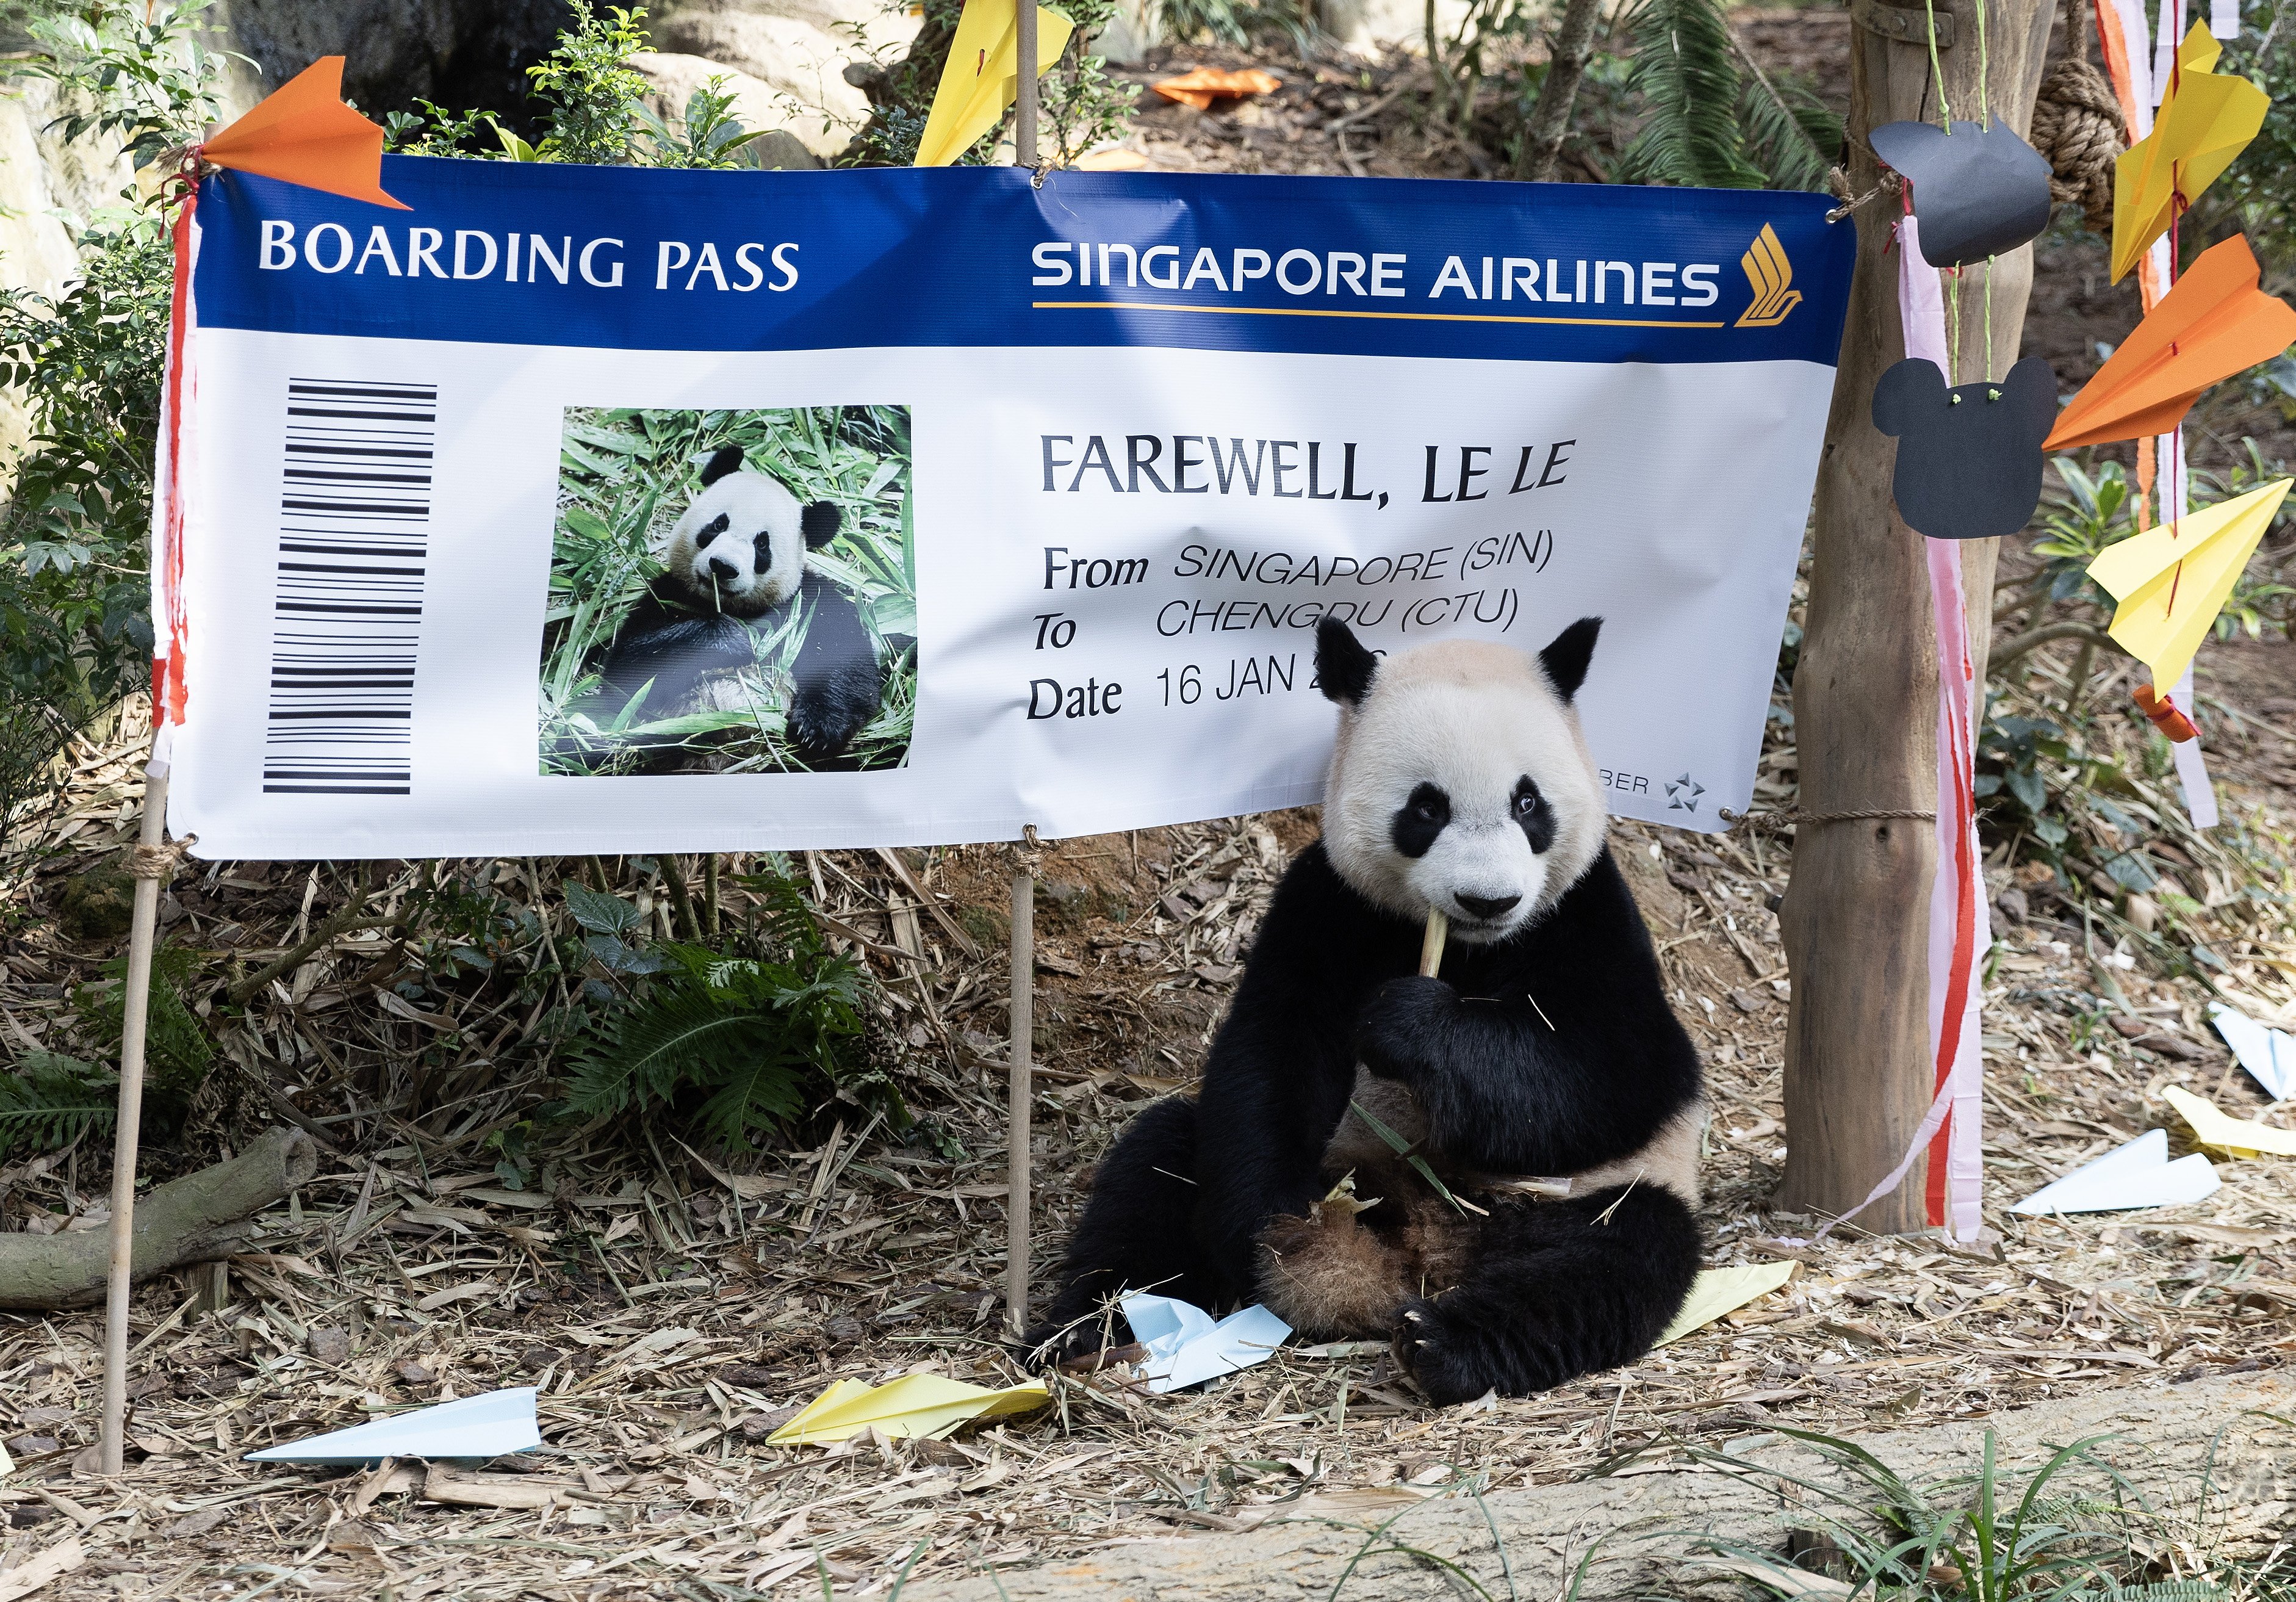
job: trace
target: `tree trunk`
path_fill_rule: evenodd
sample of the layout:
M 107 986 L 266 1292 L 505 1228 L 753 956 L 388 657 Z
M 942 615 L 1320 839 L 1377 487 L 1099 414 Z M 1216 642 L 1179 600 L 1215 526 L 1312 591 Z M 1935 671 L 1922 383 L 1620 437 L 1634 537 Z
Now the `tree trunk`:
M 1896 443 L 1873 427 L 1870 398 L 1881 374 L 1905 353 L 1897 306 L 1898 256 L 1890 249 L 1898 200 L 1884 193 L 1857 208 L 1858 256 L 1816 495 L 1811 590 L 1794 690 L 1802 810 L 1929 809 L 1936 804 L 1934 633 L 1922 540 L 1897 515 L 1890 489 Z M 1781 922 L 1792 982 L 1784 1087 L 1790 1153 L 1777 1205 L 1833 1216 L 1857 1205 L 1903 1156 L 1934 1093 L 1927 1008 L 1927 923 L 1936 852 L 1931 824 L 1893 818 L 1800 825 Z M 1895 42 L 1862 25 L 1851 28 L 1850 193 L 1866 195 L 1880 178 L 1866 135 L 1888 121 L 1939 119 L 1928 45 Z M 1956 382 L 2002 375 L 2016 358 L 2032 269 L 2029 245 L 1990 267 L 1992 349 L 1986 350 L 1985 267 L 1963 269 Z M 2044 63 L 2054 8 L 2034 0 L 1991 0 L 1983 56 L 1991 113 L 2026 132 Z M 1980 64 L 1977 0 L 1936 0 L 1936 16 L 1954 19 L 1954 45 L 1939 53 L 1953 118 L 1977 119 Z M 1965 610 L 1982 686 L 1997 541 L 1962 545 Z M 1900 1187 L 1859 1218 L 1862 1226 L 1883 1233 L 1923 1228 L 1924 1163 L 1916 1162 Z
M 1596 0 L 1570 0 L 1552 44 L 1549 66 L 1525 128 L 1516 176 L 1530 182 L 1548 182 L 1554 178 L 1562 144 L 1566 136 L 1579 84 L 1592 51 L 1593 34 L 1600 9 Z

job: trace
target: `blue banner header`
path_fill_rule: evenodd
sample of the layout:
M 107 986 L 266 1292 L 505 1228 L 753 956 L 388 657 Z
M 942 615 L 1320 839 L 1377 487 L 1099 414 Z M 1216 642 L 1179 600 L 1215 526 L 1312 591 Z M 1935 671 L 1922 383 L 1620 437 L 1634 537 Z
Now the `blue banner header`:
M 1853 230 L 1824 222 L 1829 198 L 1811 193 L 1451 181 L 1054 172 L 1038 187 L 1015 168 L 701 173 L 387 156 L 382 184 L 413 209 L 398 212 L 234 172 L 212 175 L 201 188 L 197 313 L 202 325 L 326 335 L 709 351 L 860 348 L 1135 345 L 1231 350 L 1590 362 L 1836 361 L 1854 255 Z

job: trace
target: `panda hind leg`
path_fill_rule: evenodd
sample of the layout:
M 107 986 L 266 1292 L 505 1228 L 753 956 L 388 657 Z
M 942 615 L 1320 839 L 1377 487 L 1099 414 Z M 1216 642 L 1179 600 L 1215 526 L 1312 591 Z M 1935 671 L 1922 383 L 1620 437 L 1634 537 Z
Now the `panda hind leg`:
M 1073 1233 L 1061 1270 L 1061 1288 L 1046 1318 L 1022 1338 L 1036 1360 L 1047 1362 L 1090 1352 L 1131 1338 L 1121 1311 L 1108 1304 L 1122 1291 L 1148 1291 L 1212 1308 L 1219 1298 L 1193 1240 L 1197 1108 L 1193 1099 L 1176 1096 L 1152 1104 L 1134 1118 L 1099 1164 L 1082 1217 Z
M 1405 1307 L 1395 1335 L 1397 1355 L 1423 1391 L 1440 1405 L 1471 1400 L 1488 1391 L 1519 1396 L 1554 1388 L 1580 1376 L 1629 1363 L 1646 1352 L 1681 1308 L 1698 1269 L 1702 1240 L 1690 1208 L 1677 1195 L 1657 1186 L 1640 1185 L 1607 1189 L 1569 1201 L 1507 1206 L 1478 1226 L 1474 1250 L 1458 1285 L 1431 1300 L 1414 1300 Z

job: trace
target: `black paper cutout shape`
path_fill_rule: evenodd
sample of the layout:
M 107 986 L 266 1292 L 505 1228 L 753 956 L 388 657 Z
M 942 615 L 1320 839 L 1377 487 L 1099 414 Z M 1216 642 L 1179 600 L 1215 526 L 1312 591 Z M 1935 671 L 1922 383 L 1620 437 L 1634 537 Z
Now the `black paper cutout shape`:
M 1925 122 L 1899 121 L 1873 129 L 1868 138 L 1878 158 L 1912 184 L 1923 257 L 1933 267 L 1955 267 L 1984 260 L 2036 239 L 2051 221 L 2050 165 L 2037 151 L 1998 120 L 1989 130 L 1976 123 L 1956 120 L 1950 134 Z
M 2044 462 L 2042 445 L 2055 419 L 2057 383 L 2049 363 L 2036 356 L 2018 362 L 2003 381 L 1970 383 L 1948 389 L 1937 365 L 1924 358 L 1904 359 L 1885 371 L 1874 391 L 1872 410 L 1876 429 L 1899 439 L 1891 492 L 1906 524 L 1927 537 L 1951 539 L 1989 538 L 2015 533 L 2028 523 L 2038 503 Z

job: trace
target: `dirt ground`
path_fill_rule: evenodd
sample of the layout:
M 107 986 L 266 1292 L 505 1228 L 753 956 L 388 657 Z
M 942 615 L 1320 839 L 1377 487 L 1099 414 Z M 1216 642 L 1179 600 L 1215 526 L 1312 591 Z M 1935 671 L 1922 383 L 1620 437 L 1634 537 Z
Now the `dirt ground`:
M 946 1442 L 783 1449 L 765 1436 L 832 1382 L 928 1371 L 996 1385 L 1021 1377 L 998 1339 L 1004 1266 L 1004 851 L 985 847 L 906 854 L 925 902 L 878 852 L 800 858 L 824 911 L 874 974 L 916 1130 L 904 1139 L 866 1116 L 828 1117 L 800 1149 L 715 1166 L 657 1124 L 560 1135 L 541 1183 L 510 1188 L 489 1144 L 532 1110 L 495 1064 L 527 1045 L 537 1015 L 451 993 L 414 1007 L 390 990 L 408 956 L 389 918 L 416 883 L 417 864 L 376 863 L 378 910 L 217 1023 L 219 1055 L 176 1167 L 209 1159 L 259 1124 L 292 1115 L 332 1145 L 314 1183 L 268 1215 L 213 1311 L 172 1275 L 137 1298 L 131 1467 L 113 1481 L 92 1474 L 101 1318 L 0 1316 L 0 1511 L 12 1527 L 0 1572 L 78 1553 L 41 1598 L 289 1595 L 563 1598 L 886 1596 L 906 1573 L 947 1581 L 1132 1541 L 1250 1528 L 1312 1496 L 1357 1508 L 1570 1481 L 1628 1450 L 1786 1425 L 1841 1431 L 1985 1418 L 2032 1403 L 2280 1366 L 2296 1344 L 2296 1169 L 2216 1155 L 2224 1187 L 2202 1204 L 2138 1214 L 2021 1220 L 2007 1204 L 2149 1127 L 2194 1149 L 2159 1093 L 2185 1084 L 2235 1114 L 2286 1123 L 2206 1026 L 2210 989 L 2132 937 L 2126 905 L 1989 864 L 2001 941 L 1986 989 L 1988 1243 L 1875 1238 L 1767 1209 L 1784 1157 L 1780 1100 L 1786 974 L 1770 900 L 1785 888 L 1786 846 L 1750 832 L 1710 837 L 1620 823 L 1612 831 L 1710 1074 L 1709 1261 L 1795 1264 L 1783 1290 L 1629 1367 L 1534 1398 L 1428 1409 L 1374 1347 L 1299 1347 L 1200 1393 L 1155 1397 L 1117 1373 L 1056 1377 L 1054 1405 Z M 1033 1284 L 1045 1288 L 1097 1157 L 1132 1112 L 1193 1083 L 1274 881 L 1316 826 L 1303 811 L 1056 843 L 1039 890 Z M 2243 643 L 2205 651 L 2200 665 L 2232 850 L 2166 835 L 2155 853 L 2201 907 L 2213 988 L 2263 1019 L 2296 1025 L 2296 943 L 2284 909 L 2296 759 L 2296 647 Z M 70 1042 L 78 995 L 119 945 L 67 938 L 56 917 L 74 875 L 116 856 L 133 834 L 143 732 L 134 710 L 73 750 L 71 779 L 0 851 L 0 1056 Z M 1136 142 L 1160 168 L 1468 176 L 1479 158 L 1403 115 L 1410 65 L 1275 62 L 1283 91 L 1226 111 L 1150 110 Z M 242 1454 L 405 1406 L 516 1384 L 538 1387 L 544 1450 L 487 1465 L 348 1473 L 247 1464 Z M 345 875 L 320 864 L 192 863 L 165 901 L 168 943 L 204 954 L 216 989 L 276 955 L 345 900 Z M 2028 347 L 2052 355 L 2068 388 L 2134 318 L 2133 296 L 2103 285 L 2095 241 L 2045 243 Z M 101 1228 L 104 1154 L 87 1146 L 0 1169 L 0 1229 Z M 1848 25 L 1837 12 L 1743 15 L 1749 38 L 1831 84 Z M 574 939 L 558 888 L 582 863 L 450 864 Z M 1796 756 L 1783 717 L 1766 748 L 1757 804 L 1790 806 Z M 2041 652 L 2024 694 L 2052 695 L 2070 655 Z M 601 865 L 652 913 L 646 867 Z M 1159 65 L 1242 64 L 1241 53 L 1189 49 Z

